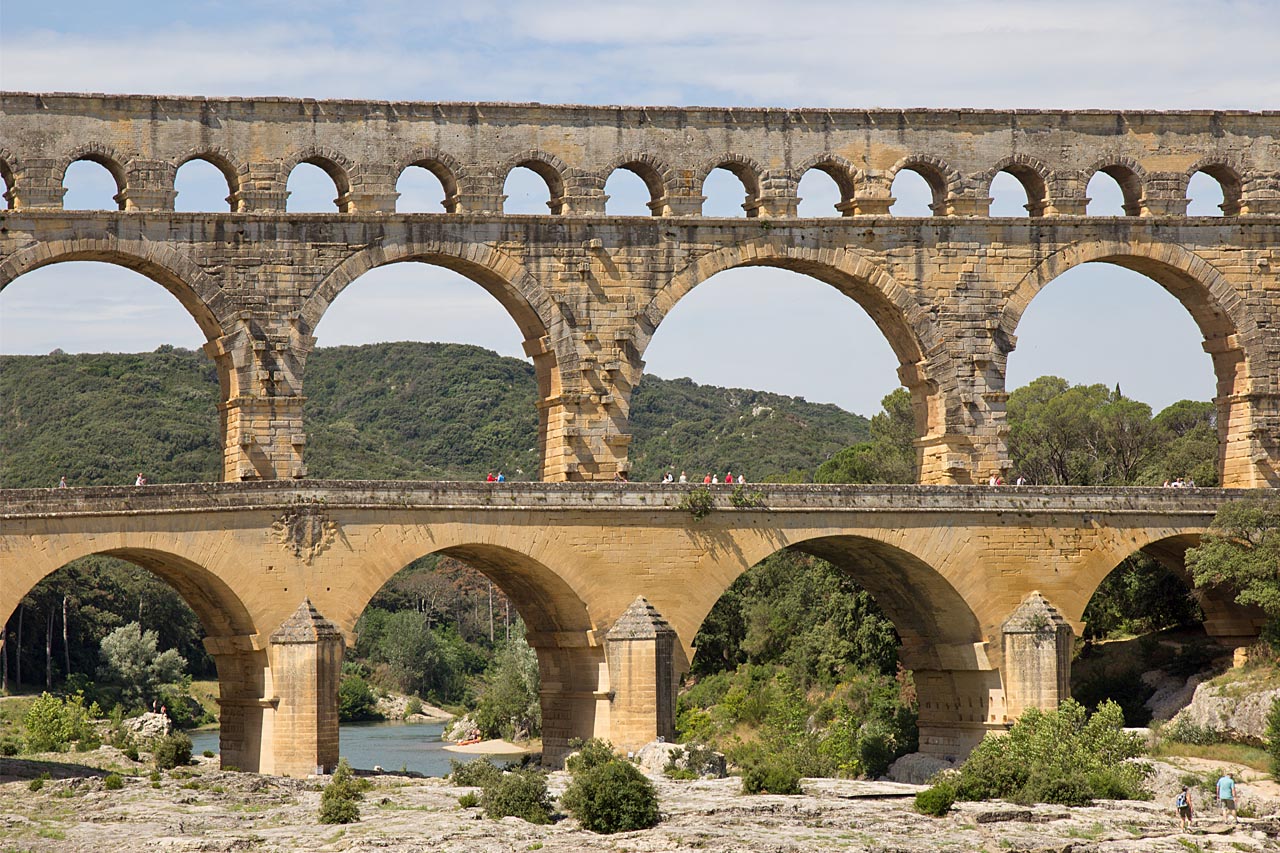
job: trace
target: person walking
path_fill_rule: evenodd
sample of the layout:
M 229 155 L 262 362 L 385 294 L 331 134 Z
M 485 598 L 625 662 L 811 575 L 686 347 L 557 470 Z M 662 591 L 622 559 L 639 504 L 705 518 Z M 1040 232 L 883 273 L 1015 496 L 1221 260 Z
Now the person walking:
M 734 477 L 731 471 L 728 471 L 725 477 L 723 482 L 726 484 L 734 484 Z
M 1239 823 L 1236 808 L 1236 784 L 1230 772 L 1224 772 L 1223 776 L 1219 778 L 1216 784 L 1216 789 L 1221 811 L 1221 815 L 1224 820 L 1230 815 L 1233 823 Z
M 714 478 L 712 476 L 709 472 L 704 478 L 703 485 L 708 485 L 712 483 Z
M 135 486 L 143 486 L 147 485 L 147 480 L 143 473 L 139 472 L 136 478 L 135 482 Z
M 497 477 L 491 472 L 489 472 L 485 481 L 490 483 L 497 482 Z
M 1182 831 L 1189 831 L 1194 821 L 1194 816 L 1191 798 L 1187 786 L 1184 785 L 1179 793 L 1175 796 L 1175 806 L 1181 823 Z
M 61 476 L 58 484 L 58 488 L 68 488 L 68 484 L 65 475 Z

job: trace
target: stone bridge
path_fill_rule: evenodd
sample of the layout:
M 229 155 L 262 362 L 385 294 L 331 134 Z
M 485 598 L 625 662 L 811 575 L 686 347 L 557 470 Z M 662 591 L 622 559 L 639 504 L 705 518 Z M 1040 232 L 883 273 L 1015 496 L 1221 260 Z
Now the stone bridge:
M 1143 272 L 1167 289 L 1195 318 L 1216 371 L 1220 482 L 1233 487 L 1280 486 L 1280 338 L 1272 324 L 1280 304 L 1280 113 L 912 110 L 784 110 L 369 102 L 8 93 L 0 96 L 0 168 L 11 209 L 0 215 L 0 289 L 29 270 L 62 261 L 99 259 L 147 274 L 174 295 L 199 323 L 221 379 L 225 480 L 303 478 L 305 367 L 317 324 L 342 290 L 371 268 L 407 260 L 442 265 L 474 279 L 503 305 L 521 330 L 538 375 L 543 480 L 607 480 L 628 468 L 629 406 L 648 342 L 673 305 L 705 279 L 736 266 L 774 266 L 805 273 L 836 287 L 874 319 L 900 360 L 899 376 L 914 398 L 920 483 L 973 484 L 1008 468 L 1005 366 L 1025 307 L 1055 277 L 1084 262 L 1108 262 Z M 102 163 L 117 180 L 119 212 L 61 211 L 65 169 L 78 159 Z M 193 158 L 212 162 L 228 180 L 226 213 L 173 213 L 176 170 Z M 333 214 L 286 213 L 288 175 L 299 162 L 321 166 L 336 183 Z M 396 178 L 412 164 L 432 170 L 447 193 L 439 214 L 396 214 Z M 746 219 L 700 217 L 703 179 L 714 168 L 727 168 L 743 182 Z M 653 217 L 606 217 L 604 183 L 615 169 L 634 171 L 648 186 Z M 521 165 L 544 177 L 550 200 L 544 216 L 503 215 L 503 179 Z M 933 218 L 889 218 L 891 181 L 902 169 L 920 173 L 933 188 Z M 812 168 L 832 176 L 843 197 L 828 219 L 797 218 L 799 179 Z M 1027 219 L 989 218 L 990 182 L 1003 171 L 1016 177 L 1027 193 Z M 1084 217 L 1087 184 L 1098 171 L 1117 179 L 1125 198 L 1125 217 Z M 1217 179 L 1223 191 L 1222 217 L 1186 217 L 1186 183 L 1200 171 Z
M 1184 576 L 1183 557 L 1224 501 L 1252 494 L 1247 490 L 1102 489 L 903 486 L 791 486 L 711 487 L 715 507 L 696 518 L 684 500 L 694 487 L 603 483 L 271 482 L 0 491 L 0 618 L 7 619 L 34 584 L 74 559 L 103 553 L 141 565 L 174 586 L 200 615 L 220 682 L 222 761 L 243 769 L 296 775 L 334 766 L 338 755 L 337 687 L 343 648 L 368 601 L 391 576 L 416 558 L 433 553 L 452 555 L 482 571 L 512 599 L 525 623 L 540 664 L 546 760 L 558 762 L 572 737 L 602 736 L 627 749 L 674 731 L 675 680 L 689 667 L 695 633 L 712 606 L 738 575 L 772 553 L 789 547 L 828 559 L 868 590 L 896 626 L 919 695 L 922 750 L 962 755 L 988 731 L 1003 727 L 1028 707 L 1053 708 L 1067 694 L 1071 644 L 1094 589 L 1125 557 L 1142 550 Z M 1259 618 L 1221 595 L 1201 597 L 1209 635 L 1237 645 L 1257 633 Z

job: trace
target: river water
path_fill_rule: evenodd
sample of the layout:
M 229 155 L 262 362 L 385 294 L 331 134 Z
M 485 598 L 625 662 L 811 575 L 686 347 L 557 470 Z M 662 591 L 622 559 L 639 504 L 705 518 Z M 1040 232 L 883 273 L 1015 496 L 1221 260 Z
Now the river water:
M 450 759 L 469 761 L 479 756 L 447 752 L 441 738 L 444 728 L 443 723 L 413 724 L 384 721 L 342 724 L 340 728 L 340 753 L 355 769 L 370 770 L 379 765 L 390 773 L 403 769 L 429 776 L 446 776 L 450 769 Z M 206 750 L 219 752 L 218 729 L 203 729 L 189 733 L 193 743 L 193 754 L 200 755 Z M 521 754 L 486 756 L 500 766 L 506 761 L 519 761 Z

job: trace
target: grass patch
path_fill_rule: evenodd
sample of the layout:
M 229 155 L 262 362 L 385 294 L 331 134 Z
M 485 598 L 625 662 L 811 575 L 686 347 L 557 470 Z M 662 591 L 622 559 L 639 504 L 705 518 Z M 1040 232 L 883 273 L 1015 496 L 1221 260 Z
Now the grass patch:
M 1270 773 L 1270 757 L 1264 749 L 1243 744 L 1225 743 L 1206 745 L 1187 744 L 1173 741 L 1161 741 L 1148 754 L 1153 758 L 1187 757 L 1212 760 L 1243 765 L 1263 773 Z

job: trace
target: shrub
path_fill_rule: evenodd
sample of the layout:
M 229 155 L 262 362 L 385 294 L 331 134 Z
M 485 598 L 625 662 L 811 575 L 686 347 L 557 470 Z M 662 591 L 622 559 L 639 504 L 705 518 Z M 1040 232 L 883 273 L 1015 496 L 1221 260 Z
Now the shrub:
M 501 776 L 501 771 L 496 766 L 486 759 L 481 758 L 468 762 L 462 762 L 451 758 L 450 763 L 451 768 L 450 779 L 455 786 L 464 787 L 484 787 L 494 781 Z
M 122 750 L 124 757 L 131 761 L 136 762 L 140 760 L 138 748 L 135 744 L 130 743 Z
M 103 781 L 104 790 L 121 790 L 124 786 L 124 782 L 121 776 L 116 773 L 111 773 L 106 776 Z
M 87 740 L 91 737 L 89 714 L 83 703 L 83 697 L 78 695 L 62 699 L 43 692 L 31 705 L 24 717 L 28 751 L 35 752 L 62 751 L 68 748 L 72 742 Z
M 660 818 L 656 791 L 650 781 L 633 765 L 622 759 L 615 759 L 574 772 L 574 780 L 561 798 L 563 806 L 589 831 L 606 834 L 648 828 L 657 824 Z
M 476 808 L 480 802 L 480 797 L 474 792 L 469 792 L 460 796 L 458 799 L 459 806 L 465 809 Z
M 503 773 L 484 787 L 481 803 L 487 817 L 495 819 L 511 816 L 518 817 L 531 823 L 546 824 L 550 822 L 552 804 L 547 789 L 545 773 L 532 770 L 517 770 Z
M 1273 701 L 1267 717 L 1266 730 L 1266 738 L 1267 748 L 1270 758 L 1272 776 L 1280 779 L 1280 696 Z
M 215 757 L 215 753 L 211 749 L 207 749 L 202 752 L 202 757 L 207 758 L 211 758 Z
M 938 817 L 943 816 L 949 812 L 956 799 L 956 789 L 950 782 L 941 782 L 925 790 L 917 793 L 915 800 L 915 810 L 922 814 Z
M 1084 774 L 1072 771 L 1065 772 L 1043 769 L 1029 775 L 1027 782 L 1017 794 L 1015 799 L 1024 803 L 1048 803 L 1071 806 L 1083 806 L 1092 804 L 1093 792 Z
M 51 774 L 44 772 L 37 777 L 32 779 L 29 784 L 28 787 L 30 791 L 35 792 L 41 791 L 46 782 L 51 780 Z
M 1165 736 L 1170 739 L 1181 743 L 1195 745 L 1213 745 L 1223 742 L 1223 737 L 1220 733 L 1208 726 L 1202 726 L 1192 722 L 1185 717 L 1179 716 L 1172 726 L 1165 729 Z
M 6 739 L 0 742 L 0 756 L 13 756 L 18 754 L 20 750 L 20 745 L 18 741 L 11 739 Z
M 372 690 L 364 679 L 357 676 L 344 676 L 339 684 L 339 721 L 346 722 L 378 718 L 376 710 L 376 698 Z
M 346 759 L 341 759 L 330 781 L 322 790 L 319 821 L 325 824 L 346 824 L 358 821 L 360 816 L 358 803 L 363 797 L 363 787 L 355 779 Z
M 192 753 L 192 742 L 189 736 L 181 732 L 176 732 L 161 738 L 157 739 L 153 746 L 153 761 L 157 769 L 166 770 L 190 764 Z
M 416 697 L 410 697 L 406 703 L 404 714 L 405 718 L 423 713 L 423 703 L 421 699 Z
M 742 791 L 748 794 L 756 794 L 763 793 L 789 795 L 803 793 L 800 784 L 800 773 L 793 762 L 783 756 L 770 756 L 748 768 L 743 776 Z
M 1104 702 L 1092 717 L 1087 717 L 1083 707 L 1073 700 L 1067 700 L 1053 713 L 1029 709 L 1004 737 L 988 738 L 978 745 L 962 767 L 956 785 L 957 798 L 967 800 L 1010 798 L 1022 802 L 1050 802 L 1070 805 L 1086 803 L 1096 796 L 1136 798 L 1143 796 L 1142 782 L 1150 767 L 1127 761 L 1141 754 L 1144 746 L 1138 736 L 1123 731 L 1124 718 L 1120 706 L 1110 701 Z
M 565 763 L 568 771 L 573 774 L 581 773 L 592 768 L 618 760 L 618 756 L 609 741 L 598 738 L 592 738 L 588 740 L 575 739 L 570 742 L 570 749 L 576 751 L 568 756 Z

